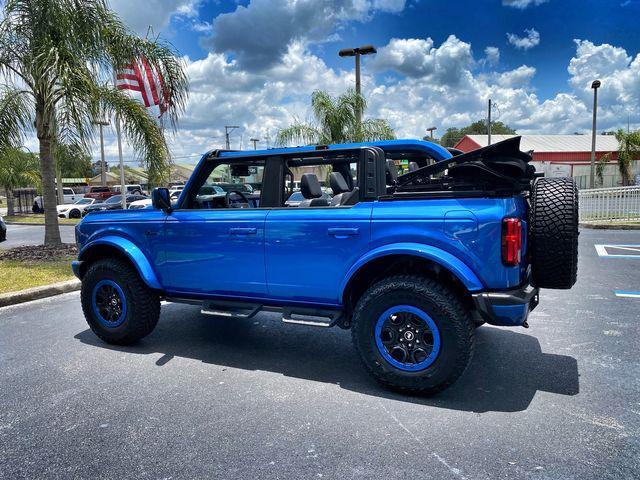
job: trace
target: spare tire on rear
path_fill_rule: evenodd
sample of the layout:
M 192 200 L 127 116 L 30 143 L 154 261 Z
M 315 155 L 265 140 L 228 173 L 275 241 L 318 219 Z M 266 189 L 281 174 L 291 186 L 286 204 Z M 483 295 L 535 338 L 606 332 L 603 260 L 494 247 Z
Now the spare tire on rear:
M 534 183 L 531 196 L 531 206 L 529 222 L 529 251 L 532 270 L 532 280 L 534 285 L 541 288 L 560 289 L 569 289 L 575 284 L 577 277 L 578 249 L 578 192 L 575 182 L 572 178 L 541 178 Z

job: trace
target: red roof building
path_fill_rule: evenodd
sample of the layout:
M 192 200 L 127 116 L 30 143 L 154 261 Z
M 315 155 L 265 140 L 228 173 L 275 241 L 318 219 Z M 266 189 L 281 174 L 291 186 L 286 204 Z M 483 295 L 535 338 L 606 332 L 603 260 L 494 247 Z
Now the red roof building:
M 580 188 L 587 188 L 590 171 L 591 145 L 592 139 L 591 135 L 522 135 L 520 149 L 525 152 L 533 150 L 533 164 L 538 171 L 544 171 L 546 176 L 571 176 L 575 178 Z M 606 154 L 610 154 L 610 160 L 605 167 L 603 175 L 602 187 L 620 186 L 621 182 L 617 168 L 617 158 L 618 142 L 614 135 L 596 135 L 596 161 Z M 454 147 L 466 152 L 487 146 L 488 140 L 487 135 L 465 135 Z M 516 136 L 514 135 L 492 135 L 492 144 Z M 631 169 L 633 175 L 640 173 L 639 162 L 635 162 Z

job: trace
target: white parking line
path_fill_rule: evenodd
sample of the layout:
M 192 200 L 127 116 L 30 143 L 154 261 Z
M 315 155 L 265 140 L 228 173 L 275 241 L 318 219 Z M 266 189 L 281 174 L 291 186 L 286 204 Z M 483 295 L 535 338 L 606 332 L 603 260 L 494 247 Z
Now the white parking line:
M 616 291 L 614 292 L 616 296 L 616 297 L 631 298 L 640 298 L 640 292 L 624 291 Z
M 602 244 L 596 244 L 594 246 L 599 256 L 603 258 L 636 258 L 640 259 L 640 245 L 624 245 Z M 626 253 L 615 253 L 615 250 L 621 251 Z M 608 252 L 613 249 L 612 253 Z

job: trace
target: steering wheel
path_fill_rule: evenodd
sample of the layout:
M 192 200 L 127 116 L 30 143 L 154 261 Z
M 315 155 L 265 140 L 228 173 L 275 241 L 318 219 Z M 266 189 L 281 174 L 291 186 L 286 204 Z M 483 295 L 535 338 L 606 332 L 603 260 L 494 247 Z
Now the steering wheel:
M 227 208 L 229 208 L 231 204 L 230 199 L 230 195 L 233 193 L 237 194 L 247 205 L 251 205 L 250 204 L 249 200 L 244 193 L 238 190 L 231 190 L 227 192 L 226 193 L 225 197 L 225 201 Z

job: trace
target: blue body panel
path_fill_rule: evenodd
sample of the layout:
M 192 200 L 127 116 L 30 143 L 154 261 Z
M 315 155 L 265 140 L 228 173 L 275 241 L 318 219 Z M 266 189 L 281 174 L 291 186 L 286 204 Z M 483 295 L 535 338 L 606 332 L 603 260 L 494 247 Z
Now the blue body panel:
M 269 295 L 274 298 L 337 304 L 341 302 L 341 283 L 352 265 L 369 251 L 372 207 L 374 202 L 361 202 L 352 207 L 330 208 L 296 208 L 272 209 L 267 217 L 265 247 Z
M 147 285 L 169 296 L 188 296 L 192 298 L 226 298 L 277 304 L 319 305 L 340 308 L 345 290 L 351 278 L 369 262 L 392 255 L 413 255 L 437 263 L 457 277 L 469 292 L 512 289 L 521 285 L 525 279 L 527 266 L 524 260 L 520 266 L 508 267 L 501 262 L 501 231 L 503 217 L 526 218 L 526 202 L 522 195 L 504 198 L 442 198 L 363 201 L 353 206 L 298 208 L 239 208 L 200 210 L 175 210 L 169 214 L 153 209 L 99 212 L 90 214 L 76 227 L 77 241 L 80 249 L 79 260 L 83 261 L 94 247 L 105 246 L 115 247 L 130 259 Z M 418 150 L 439 160 L 450 158 L 450 153 L 438 145 L 426 142 L 405 140 L 359 144 L 354 146 L 376 146 L 386 150 Z M 508 325 L 521 324 L 528 310 L 516 307 L 495 310 L 496 322 Z M 251 152 L 222 152 L 219 156 L 229 158 L 251 154 L 278 154 L 279 149 Z M 353 148 L 354 144 L 329 146 L 330 149 Z M 74 272 L 80 276 L 80 263 L 74 263 Z M 311 151 L 316 147 L 301 147 L 294 150 Z M 526 223 L 523 235 L 526 240 Z

